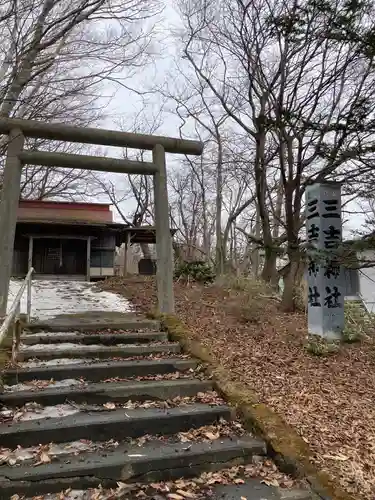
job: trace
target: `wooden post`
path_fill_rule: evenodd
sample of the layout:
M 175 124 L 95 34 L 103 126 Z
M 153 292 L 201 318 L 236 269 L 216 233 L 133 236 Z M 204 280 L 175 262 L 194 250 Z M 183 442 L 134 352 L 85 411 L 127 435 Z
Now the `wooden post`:
M 130 236 L 130 232 L 127 231 L 126 233 L 126 237 L 124 247 L 124 253 L 123 270 L 123 274 L 124 278 L 128 273 L 129 271 L 129 256 Z
M 12 363 L 15 364 L 17 363 L 18 352 L 20 343 L 21 332 L 20 313 L 20 304 L 18 304 L 16 312 L 16 314 L 13 325 L 13 332 L 12 353 Z
M 30 321 L 31 315 L 31 311 L 32 289 L 32 276 L 30 276 L 27 287 L 27 320 L 28 324 Z M 29 244 L 28 265 L 28 271 L 32 268 L 33 258 L 33 240 L 34 242 L 33 236 L 29 236 Z
M 20 185 L 22 165 L 19 156 L 22 151 L 24 142 L 24 137 L 20 129 L 12 129 L 9 134 L 8 139 L 8 147 L 7 156 L 5 164 L 0 207 L 0 316 L 5 316 L 6 312 L 9 286 L 12 270 L 12 264 L 16 226 L 20 193 Z
M 90 279 L 90 275 L 91 259 L 91 239 L 90 235 L 87 239 L 87 254 L 86 259 L 87 263 L 86 274 L 86 278 L 89 283 Z
M 31 315 L 32 294 L 32 277 L 31 275 L 27 285 L 27 313 L 26 318 L 27 316 L 27 322 L 30 323 Z
M 32 266 L 33 256 L 33 236 L 29 236 L 29 245 L 28 262 L 28 269 L 29 271 Z
M 162 145 L 156 145 L 153 150 L 153 163 L 158 167 L 158 171 L 154 175 L 154 192 L 155 214 L 156 240 L 157 266 L 157 271 L 156 275 L 157 281 L 158 307 L 160 313 L 174 314 L 173 269 L 173 259 L 172 240 L 169 221 L 169 210 L 167 184 L 167 178 L 165 156 L 165 151 Z
M 256 243 L 252 245 L 254 248 L 252 252 L 252 269 L 254 277 L 257 278 L 259 277 L 260 258 L 259 251 L 259 245 L 260 244 Z M 255 233 L 255 238 L 260 241 L 261 235 L 261 222 L 259 212 L 259 207 L 257 206 L 256 210 Z

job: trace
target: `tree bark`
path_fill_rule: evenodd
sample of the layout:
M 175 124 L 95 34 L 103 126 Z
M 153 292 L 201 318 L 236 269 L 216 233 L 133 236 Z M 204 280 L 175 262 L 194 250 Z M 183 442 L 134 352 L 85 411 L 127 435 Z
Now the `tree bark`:
M 282 297 L 281 305 L 281 309 L 285 312 L 294 312 L 297 308 L 297 303 L 298 301 L 301 283 L 304 273 L 304 264 L 299 250 L 293 250 L 288 253 L 290 263 L 289 270 L 286 277 L 284 279 L 284 287 Z
M 274 251 L 272 247 L 265 247 L 265 259 L 261 275 L 262 280 L 268 283 L 273 284 L 275 281 L 275 276 L 277 275 L 276 266 L 276 261 L 277 255 L 275 251 Z
M 215 251 L 216 263 L 216 274 L 220 276 L 224 274 L 225 270 L 226 250 L 226 242 L 223 237 L 222 230 L 222 205 L 223 201 L 222 196 L 222 190 L 223 178 L 222 171 L 223 151 L 221 139 L 219 135 L 217 135 L 218 155 L 217 161 L 216 182 L 216 247 Z

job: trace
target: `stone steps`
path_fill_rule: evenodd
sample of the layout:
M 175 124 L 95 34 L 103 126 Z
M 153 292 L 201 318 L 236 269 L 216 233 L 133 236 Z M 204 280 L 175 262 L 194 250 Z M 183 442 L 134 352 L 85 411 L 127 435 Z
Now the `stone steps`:
M 185 371 L 194 370 L 197 366 L 197 361 L 190 359 L 182 359 L 171 357 L 165 359 L 121 361 L 93 362 L 82 363 L 69 365 L 67 364 L 26 368 L 8 369 L 3 372 L 3 383 L 10 384 L 35 380 L 61 380 L 71 378 L 84 378 L 91 381 L 99 381 L 116 377 L 125 378 L 147 375 L 153 375 L 171 373 L 178 371 Z
M 146 434 L 159 434 L 168 435 L 186 431 L 192 428 L 213 424 L 221 418 L 228 420 L 231 418 L 231 409 L 226 406 L 213 406 L 202 404 L 197 404 L 163 410 L 159 409 L 138 408 L 133 410 L 124 409 L 114 410 L 102 410 L 99 406 L 98 411 L 81 412 L 59 418 L 48 418 L 14 423 L 1 426 L 1 446 L 14 449 L 20 443 L 24 446 L 31 446 L 39 444 L 47 444 L 51 442 L 60 443 L 66 441 L 67 436 L 72 440 L 86 439 L 104 441 L 111 439 L 121 440 L 127 438 L 136 438 Z
M 33 346 L 21 346 L 18 357 L 18 361 L 24 361 L 29 359 L 48 360 L 63 358 L 68 358 L 73 354 L 75 358 L 85 358 L 89 357 L 97 359 L 118 358 L 126 358 L 138 356 L 144 356 L 162 353 L 178 353 L 181 351 L 179 343 L 165 342 L 160 344 L 134 345 L 131 344 L 127 345 L 110 346 L 94 345 L 87 345 L 71 344 L 69 347 L 64 344 L 59 344 L 52 346 L 49 344 L 44 348 Z
M 195 395 L 199 392 L 204 392 L 212 390 L 212 383 L 209 381 L 203 381 L 195 379 L 181 379 L 176 380 L 146 381 L 102 383 L 93 383 L 82 386 L 73 385 L 68 387 L 51 387 L 39 390 L 26 390 L 11 392 L 0 395 L 0 403 L 8 407 L 20 407 L 29 402 L 35 402 L 44 406 L 62 404 L 68 401 L 72 401 L 76 403 L 101 404 L 109 402 L 125 402 L 129 400 L 134 401 L 166 400 L 181 397 L 191 397 Z
M 91 331 L 95 330 L 97 331 L 109 329 L 113 331 L 117 330 L 126 331 L 139 332 L 147 330 L 152 331 L 160 329 L 160 322 L 155 320 L 151 320 L 143 318 L 137 317 L 130 318 L 125 320 L 123 319 L 116 321 L 110 318 L 107 320 L 102 318 L 103 314 L 100 314 L 101 318 L 95 321 L 91 315 L 86 318 L 81 318 L 75 321 L 70 319 L 67 322 L 65 318 L 57 319 L 53 319 L 46 322 L 42 321 L 35 321 L 27 325 L 27 330 L 31 332 L 56 332 Z
M 227 439 L 206 443 L 193 443 L 190 447 L 183 443 L 164 444 L 154 443 L 139 447 L 130 448 L 121 446 L 115 450 L 94 454 L 81 455 L 72 458 L 67 463 L 66 458 L 49 464 L 43 464 L 39 466 L 0 467 L 0 486 L 2 494 L 19 494 L 30 495 L 62 491 L 66 486 L 66 479 L 69 478 L 71 488 L 88 488 L 92 486 L 94 477 L 97 483 L 106 486 L 114 485 L 116 481 L 129 482 L 156 482 L 162 480 L 171 480 L 183 477 L 193 477 L 205 471 L 211 471 L 220 470 L 224 465 L 248 463 L 254 455 L 265 455 L 265 447 L 262 441 L 250 438 Z
M 12 455 L 20 454 L 19 445 L 29 457 L 24 462 L 10 461 L 0 467 L 0 497 L 48 495 L 40 498 L 62 498 L 61 492 L 67 489 L 84 490 L 91 488 L 115 488 L 119 483 L 132 485 L 130 494 L 121 498 L 168 498 L 160 493 L 145 497 L 143 491 L 161 481 L 174 481 L 183 478 L 195 478 L 231 467 L 245 466 L 266 456 L 266 443 L 247 434 L 237 420 L 234 410 L 225 404 L 215 392 L 211 380 L 203 380 L 196 361 L 180 354 L 180 345 L 169 341 L 157 322 L 137 318 L 119 326 L 120 332 L 104 331 L 100 321 L 95 327 L 78 324 L 68 332 L 59 323 L 33 325 L 32 330 L 36 333 L 23 335 L 18 367 L 6 369 L 2 375 L 7 390 L 0 395 L 3 422 L 0 426 L 0 446 Z M 209 498 L 260 500 L 308 500 L 313 498 L 308 491 L 293 491 L 270 487 L 258 480 L 245 478 L 242 484 L 228 484 L 225 488 L 212 483 Z M 193 498 L 206 498 L 207 486 L 203 484 L 201 492 Z M 89 499 L 91 493 L 76 498 Z
M 21 335 L 21 343 L 25 345 L 48 344 L 56 344 L 68 342 L 79 344 L 84 344 L 88 345 L 95 344 L 99 344 L 105 346 L 118 344 L 122 344 L 158 342 L 167 342 L 168 338 L 166 332 L 154 331 L 137 333 L 139 332 L 118 333 L 114 334 L 108 333 L 82 333 L 78 332 L 68 333 L 59 332 L 61 333 L 46 332 L 35 334 Z

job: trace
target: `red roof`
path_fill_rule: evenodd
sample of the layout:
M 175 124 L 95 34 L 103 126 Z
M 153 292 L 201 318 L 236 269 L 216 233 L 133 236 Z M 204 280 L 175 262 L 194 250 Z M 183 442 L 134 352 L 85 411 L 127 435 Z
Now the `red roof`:
M 40 206 L 45 207 L 49 206 L 58 207 L 56 206 L 71 208 L 71 207 L 84 208 L 96 208 L 100 210 L 109 210 L 111 204 L 103 203 L 97 203 L 75 202 L 57 201 L 49 200 L 43 201 L 45 200 L 20 200 L 19 205 L 22 206 Z
M 78 220 L 90 222 L 113 222 L 113 215 L 110 209 L 111 204 L 74 202 L 56 201 L 24 200 L 19 201 L 18 219 L 25 220 L 69 220 L 76 221 Z

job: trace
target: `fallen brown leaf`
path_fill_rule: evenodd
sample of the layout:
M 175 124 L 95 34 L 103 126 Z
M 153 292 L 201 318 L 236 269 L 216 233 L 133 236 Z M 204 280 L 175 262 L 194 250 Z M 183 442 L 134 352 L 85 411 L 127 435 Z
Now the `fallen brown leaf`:
M 196 497 L 196 495 L 195 494 L 191 492 L 178 489 L 176 492 L 176 493 L 180 495 L 185 499 L 185 498 L 190 499 L 195 499 Z
M 252 289 L 244 290 L 226 284 L 205 286 L 175 282 L 176 313 L 187 326 L 192 340 L 197 340 L 209 350 L 214 360 L 222 365 L 231 378 L 251 390 L 257 398 L 283 417 L 286 422 L 295 428 L 302 438 L 312 449 L 316 465 L 326 470 L 350 494 L 359 500 L 367 500 L 374 497 L 375 463 L 373 459 L 375 452 L 375 406 L 372 401 L 375 390 L 375 364 L 374 349 L 375 335 L 370 336 L 359 344 L 342 347 L 340 353 L 327 359 L 313 356 L 305 351 L 306 317 L 301 313 L 289 314 L 280 312 L 277 301 L 272 298 L 272 293 Z M 116 278 L 103 283 L 99 286 L 125 295 L 142 312 L 149 311 L 158 302 L 154 278 Z M 190 442 L 191 436 L 180 435 L 181 442 Z M 369 318 L 373 334 L 375 330 L 375 319 Z M 349 459 L 339 459 L 327 458 L 341 456 Z
M 103 404 L 103 407 L 110 410 L 116 409 L 116 404 L 112 402 L 108 402 Z
M 215 440 L 219 438 L 220 436 L 220 434 L 219 433 L 205 432 L 205 436 L 210 440 Z
M 330 455 L 326 454 L 328 455 L 323 455 L 323 458 L 330 460 L 342 461 L 346 461 L 350 458 L 344 455 L 336 454 L 338 455 Z
M 275 479 L 265 479 L 260 482 L 266 484 L 268 486 L 278 487 L 280 486 L 278 481 Z
M 44 464 L 49 463 L 51 462 L 51 458 L 46 451 L 42 451 L 39 456 L 39 460 L 34 464 L 34 466 L 38 466 Z
M 238 485 L 244 484 L 246 482 L 242 479 L 238 478 L 239 479 L 234 479 L 234 483 Z

